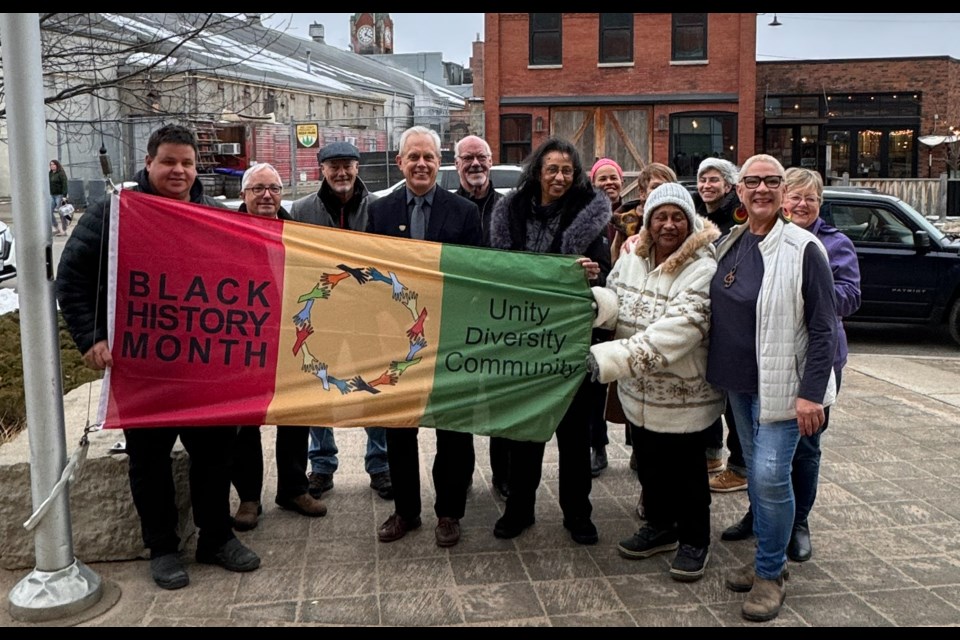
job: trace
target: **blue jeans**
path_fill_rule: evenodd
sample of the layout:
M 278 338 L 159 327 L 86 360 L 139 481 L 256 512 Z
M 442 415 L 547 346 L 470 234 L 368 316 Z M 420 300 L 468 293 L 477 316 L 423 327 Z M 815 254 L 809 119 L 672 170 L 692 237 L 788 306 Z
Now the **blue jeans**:
M 792 532 L 795 510 L 795 498 L 791 478 L 792 462 L 800 437 L 799 428 L 796 419 L 767 423 L 759 423 L 759 398 L 758 394 L 728 392 L 728 400 L 733 410 L 738 434 L 747 466 L 748 493 L 754 516 L 754 530 L 757 540 L 755 571 L 760 578 L 774 580 L 779 577 L 786 563 L 786 549 Z
M 334 429 L 327 427 L 312 427 L 310 431 L 310 440 L 308 455 L 312 473 L 333 475 L 338 468 L 338 449 L 335 442 Z M 364 462 L 366 472 L 372 475 L 390 470 L 387 458 L 386 431 L 385 427 L 364 427 L 367 434 L 367 444 Z

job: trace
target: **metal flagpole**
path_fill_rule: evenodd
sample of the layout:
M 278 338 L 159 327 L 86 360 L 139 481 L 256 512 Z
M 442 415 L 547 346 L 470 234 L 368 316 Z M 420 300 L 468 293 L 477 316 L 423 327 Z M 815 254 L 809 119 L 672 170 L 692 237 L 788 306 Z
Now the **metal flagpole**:
M 59 346 L 54 289 L 54 269 L 46 169 L 47 165 L 39 19 L 37 13 L 1 13 L 0 18 L 4 80 L 8 122 L 13 215 L 16 228 L 24 381 L 31 461 L 31 492 L 35 509 L 50 495 L 67 463 Z M 104 591 L 100 577 L 74 557 L 67 490 L 57 496 L 35 530 L 35 569 L 10 590 L 9 599 L 11 617 L 24 621 L 44 621 L 79 613 L 98 603 Z

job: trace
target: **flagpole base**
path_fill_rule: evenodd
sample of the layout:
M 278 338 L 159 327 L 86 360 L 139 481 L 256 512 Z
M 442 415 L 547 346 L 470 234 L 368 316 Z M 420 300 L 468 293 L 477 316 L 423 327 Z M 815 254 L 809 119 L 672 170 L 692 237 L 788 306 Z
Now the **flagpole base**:
M 43 622 L 74 615 L 97 604 L 103 595 L 103 586 L 100 576 L 94 572 L 76 558 L 73 563 L 65 568 L 53 572 L 34 570 L 14 586 L 9 595 L 9 611 L 12 618 L 25 622 Z

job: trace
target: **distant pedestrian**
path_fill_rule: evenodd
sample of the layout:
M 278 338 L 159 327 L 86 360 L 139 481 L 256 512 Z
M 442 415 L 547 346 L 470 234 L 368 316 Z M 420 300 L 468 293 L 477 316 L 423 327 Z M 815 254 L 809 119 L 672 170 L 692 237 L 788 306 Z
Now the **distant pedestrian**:
M 63 215 L 58 210 L 64 202 L 68 192 L 68 177 L 60 161 L 55 159 L 50 161 L 49 166 L 49 187 L 50 197 L 51 217 L 53 232 L 56 236 L 62 236 L 66 235 L 66 231 L 70 221 Z

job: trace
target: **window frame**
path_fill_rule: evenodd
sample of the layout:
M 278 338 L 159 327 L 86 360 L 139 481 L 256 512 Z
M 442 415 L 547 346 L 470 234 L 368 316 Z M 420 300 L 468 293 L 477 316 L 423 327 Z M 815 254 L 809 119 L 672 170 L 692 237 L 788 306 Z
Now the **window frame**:
M 600 64 L 623 63 L 632 63 L 634 59 L 634 13 L 600 13 L 598 24 L 598 60 Z M 626 32 L 627 36 L 628 51 L 625 55 L 617 56 L 611 53 L 606 53 L 605 50 L 616 46 L 609 43 L 609 39 Z M 626 17 L 625 24 L 605 25 L 605 21 L 621 20 Z
M 529 113 L 500 114 L 500 159 L 499 164 L 522 164 L 532 151 L 533 125 L 533 115 Z M 504 133 L 515 129 L 520 134 L 526 134 L 526 139 L 519 138 L 512 140 L 506 138 Z M 507 122 L 515 122 L 517 126 L 507 126 Z M 511 154 L 514 159 L 510 159 Z
M 672 13 L 671 42 L 671 62 L 699 62 L 706 61 L 708 57 L 708 13 Z M 699 29 L 698 37 L 701 41 L 699 49 L 691 54 L 680 54 L 678 47 L 682 29 L 683 33 L 687 31 L 694 32 Z
M 563 49 L 562 30 L 562 13 L 528 13 L 529 29 L 528 42 L 529 46 L 528 59 L 528 65 L 540 67 L 547 66 L 553 67 L 562 66 Z M 555 44 L 557 52 L 555 57 L 544 58 L 544 53 L 537 54 L 538 43 L 541 49 L 544 45 L 543 39 L 548 44 Z M 543 27 L 539 23 L 548 18 L 542 18 L 538 20 L 537 16 L 556 16 L 556 26 Z

